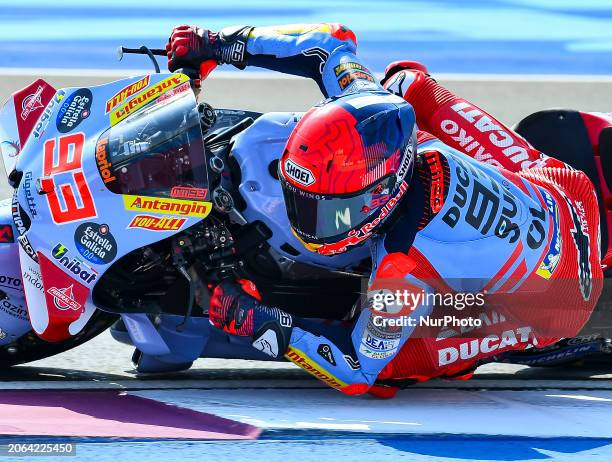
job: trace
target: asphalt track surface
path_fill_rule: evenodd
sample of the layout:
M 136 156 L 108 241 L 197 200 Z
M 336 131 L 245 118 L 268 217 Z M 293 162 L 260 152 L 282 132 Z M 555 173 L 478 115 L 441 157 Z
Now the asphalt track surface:
M 347 397 L 326 387 L 294 365 L 263 362 L 201 359 L 186 373 L 157 376 L 137 376 L 130 365 L 131 349 L 114 341 L 107 332 L 88 343 L 63 354 L 0 372 L 0 445 L 18 442 L 70 442 L 77 445 L 77 460 L 139 460 L 154 456 L 160 460 L 219 459 L 282 461 L 318 459 L 444 461 L 483 460 L 611 460 L 612 450 L 612 370 L 542 369 L 493 364 L 480 368 L 473 380 L 466 382 L 433 381 L 400 392 L 393 401 Z M 533 110 L 534 101 L 521 100 L 515 89 L 541 85 L 532 95 L 545 103 L 554 100 L 590 110 L 610 110 L 609 105 L 612 83 L 604 79 L 579 83 L 567 81 L 513 82 L 477 81 L 450 79 L 446 83 L 496 114 L 505 107 L 503 120 L 511 124 Z M 299 79 L 269 80 L 258 76 L 239 79 L 225 75 L 205 83 L 215 106 L 243 107 L 259 110 L 302 110 L 320 97 L 310 83 Z M 14 75 L 0 79 L 1 97 L 32 80 L 32 76 Z M 90 76 L 73 79 L 52 75 L 49 79 L 56 86 L 93 84 Z M 259 84 L 277 90 L 276 99 L 273 91 L 256 92 Z M 95 80 L 104 81 L 113 78 L 106 75 Z M 288 98 L 279 97 L 279 86 Z

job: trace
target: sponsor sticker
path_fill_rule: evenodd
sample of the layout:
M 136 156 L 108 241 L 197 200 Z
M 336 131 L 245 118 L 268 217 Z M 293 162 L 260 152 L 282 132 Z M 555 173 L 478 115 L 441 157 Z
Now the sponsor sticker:
M 344 72 L 350 70 L 357 70 L 369 73 L 369 70 L 364 66 L 359 63 L 353 62 L 346 62 L 338 65 L 334 67 L 335 76 L 337 77 Z
M 294 181 L 302 185 L 306 186 L 310 186 L 315 182 L 315 178 L 312 172 L 308 169 L 304 167 L 297 164 L 290 159 L 286 159 L 284 163 L 284 167 L 286 175 Z
M 131 99 L 112 110 L 110 114 L 110 119 L 111 125 L 115 125 L 126 118 L 126 117 L 154 100 L 162 94 L 176 87 L 189 80 L 187 76 L 183 74 L 175 74 L 154 85 L 151 88 L 143 90 Z
M 43 109 L 42 99 L 42 95 L 44 88 L 43 86 L 39 85 L 35 92 L 25 97 L 22 102 L 22 106 L 21 119 L 25 121 L 31 113 L 38 109 Z
M 179 231 L 187 221 L 187 218 L 179 217 L 159 217 L 148 215 L 136 215 L 127 227 L 129 229 L 143 229 L 153 231 Z
M 107 157 L 108 138 L 105 137 L 99 140 L 96 147 L 96 160 L 99 172 L 105 184 L 114 182 L 116 178 L 111 171 L 112 163 L 108 162 Z
M 5 275 L 0 275 L 0 287 L 3 287 L 9 289 L 17 289 L 19 290 L 21 286 L 21 281 L 19 278 Z
M 77 250 L 86 260 L 94 264 L 102 265 L 111 263 L 115 258 L 117 254 L 117 243 L 106 224 L 99 224 L 91 222 L 87 222 L 80 225 L 75 231 L 74 240 Z
M 141 79 L 124 87 L 120 90 L 108 100 L 106 102 L 105 113 L 109 113 L 113 109 L 127 99 L 145 88 L 149 85 L 150 78 L 149 74 Z
M 74 275 L 83 281 L 84 283 L 89 284 L 93 283 L 98 278 L 98 273 L 83 262 L 69 254 L 69 250 L 62 244 L 57 244 L 52 251 L 53 258 L 63 266 L 66 271 Z
M 551 243 L 547 252 L 535 273 L 545 279 L 550 279 L 557 267 L 561 257 L 562 239 L 559 223 L 559 211 L 556 203 L 550 194 L 544 190 L 540 188 L 540 192 L 542 193 L 552 220 L 553 226 Z
M 71 95 L 64 99 L 58 111 L 57 121 L 56 122 L 58 131 L 61 133 L 66 133 L 71 131 L 77 127 L 80 123 L 90 115 L 93 98 L 92 92 L 86 88 L 81 88 L 72 93 Z
M 48 327 L 52 330 L 62 324 L 69 324 L 79 318 L 84 311 L 84 307 L 89 293 L 89 289 L 71 278 L 45 256 L 40 253 L 41 269 L 45 290 L 45 298 L 49 315 L 49 323 Z
M 33 180 L 32 172 L 28 171 L 24 174 L 23 181 L 23 189 L 27 204 L 29 213 L 32 219 L 36 220 L 38 213 L 34 197 L 32 192 Z
M 346 89 L 350 84 L 357 80 L 363 80 L 371 82 L 375 81 L 371 74 L 361 71 L 350 71 L 337 79 L 339 85 L 342 90 Z
M 183 199 L 200 200 L 205 200 L 208 194 L 208 188 L 197 188 L 181 186 L 174 186 L 171 191 L 171 198 Z
M 206 218 L 211 211 L 212 207 L 212 203 L 189 200 L 149 197 L 143 196 L 123 195 L 124 206 L 126 210 L 138 212 L 148 212 L 160 214 L 175 215 L 186 217 L 191 217 Z
M 399 347 L 402 333 L 401 328 L 394 327 L 376 326 L 374 322 L 375 313 L 372 313 L 363 332 L 359 350 L 364 356 L 374 359 L 384 359 L 393 356 L 397 351 Z
M 83 310 L 83 305 L 76 301 L 74 297 L 73 290 L 74 285 L 70 285 L 69 287 L 63 288 L 52 287 L 46 291 L 53 297 L 54 304 L 56 308 L 60 310 L 64 310 L 71 309 L 75 311 Z
M 156 99 L 156 104 L 162 103 L 167 100 L 180 93 L 182 93 L 191 89 L 190 82 L 186 82 L 166 92 Z
M 0 311 L 1 311 L 17 319 L 24 321 L 28 320 L 27 310 L 21 305 L 17 305 L 11 302 L 10 299 L 5 299 L 0 302 Z
M 300 350 L 292 346 L 289 346 L 285 357 L 308 372 L 332 387 L 337 389 L 341 389 L 347 386 L 347 384 L 322 368 Z
M 18 201 L 17 194 L 14 193 L 11 208 L 12 216 L 14 224 L 17 230 L 18 235 L 17 240 L 24 251 L 34 262 L 38 262 L 38 258 L 26 235 L 25 234 L 32 223 L 26 213 L 22 213 L 22 209 Z

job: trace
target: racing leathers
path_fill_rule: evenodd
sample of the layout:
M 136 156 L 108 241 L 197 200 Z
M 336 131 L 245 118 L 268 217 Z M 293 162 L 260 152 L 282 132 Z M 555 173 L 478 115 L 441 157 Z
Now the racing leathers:
M 207 34 L 205 44 L 211 49 L 200 57 L 239 66 L 257 66 L 314 79 L 327 98 L 350 93 L 363 96 L 359 104 L 368 104 L 368 96 L 388 91 L 408 101 L 415 109 L 419 130 L 414 179 L 407 190 L 386 205 L 391 218 L 382 233 L 372 236 L 366 225 L 328 253 L 366 241 L 372 252 L 372 272 L 366 297 L 355 320 L 347 327 L 298 318 L 237 292 L 226 284 L 216 288 L 211 307 L 211 322 L 229 332 L 253 337 L 253 346 L 273 356 L 283 355 L 329 385 L 351 395 L 367 392 L 377 381 L 463 376 L 483 360 L 507 351 L 548 345 L 564 337 L 574 336 L 587 321 L 599 297 L 603 277 L 600 263 L 598 206 L 594 188 L 585 174 L 539 152 L 507 127 L 471 103 L 453 94 L 419 69 L 397 69 L 385 78 L 385 90 L 356 55 L 356 36 L 347 28 L 336 23 L 271 27 L 240 27 Z M 169 58 L 180 63 L 169 44 Z

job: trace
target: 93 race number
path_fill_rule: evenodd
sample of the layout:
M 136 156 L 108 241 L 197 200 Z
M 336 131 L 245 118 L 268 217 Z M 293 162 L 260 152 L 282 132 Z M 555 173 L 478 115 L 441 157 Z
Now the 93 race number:
M 40 190 L 45 194 L 54 224 L 64 224 L 96 217 L 97 213 L 93 197 L 85 178 L 82 168 L 83 149 L 85 141 L 84 133 L 76 133 L 48 140 L 44 143 L 43 168 L 43 178 L 40 183 Z

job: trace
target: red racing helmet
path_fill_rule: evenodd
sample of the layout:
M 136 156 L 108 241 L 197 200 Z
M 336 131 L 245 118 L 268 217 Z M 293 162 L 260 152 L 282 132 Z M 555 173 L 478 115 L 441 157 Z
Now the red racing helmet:
M 308 111 L 297 124 L 288 141 L 280 162 L 279 171 L 290 224 L 295 234 L 309 250 L 325 255 L 331 255 L 344 252 L 350 246 L 359 245 L 380 229 L 407 190 L 412 174 L 416 149 L 416 133 L 415 116 L 412 106 L 398 96 L 385 92 L 366 92 L 331 98 Z

